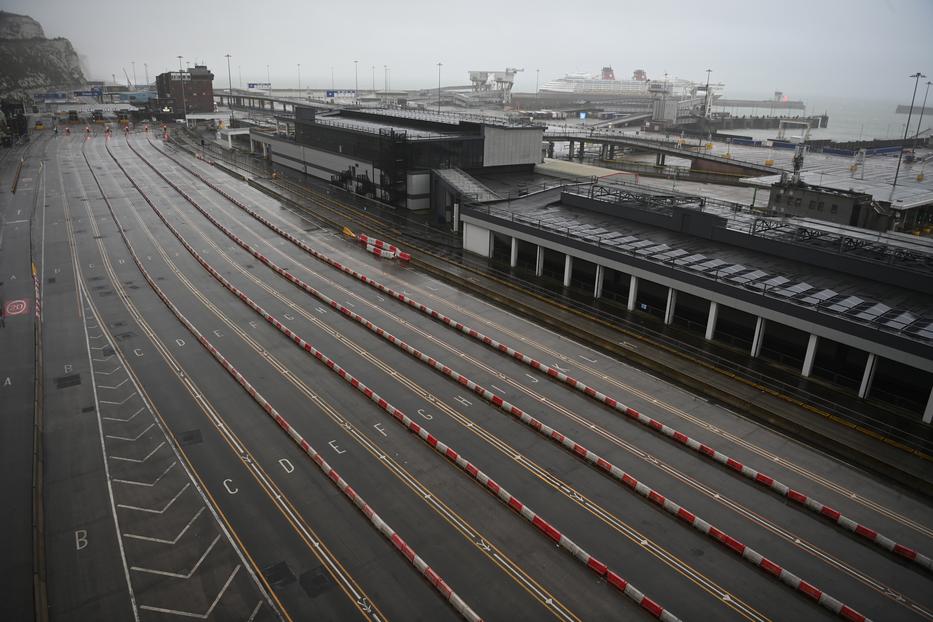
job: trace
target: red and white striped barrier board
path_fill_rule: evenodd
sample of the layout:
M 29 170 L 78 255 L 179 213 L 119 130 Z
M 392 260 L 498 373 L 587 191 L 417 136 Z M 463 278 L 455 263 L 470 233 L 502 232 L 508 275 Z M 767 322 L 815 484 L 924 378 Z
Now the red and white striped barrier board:
M 361 233 L 357 236 L 357 240 L 366 246 L 369 251 L 371 248 L 380 249 L 384 252 L 379 256 L 399 258 L 404 261 L 408 261 L 412 258 L 410 254 L 402 251 L 396 246 L 375 238 L 373 238 Z

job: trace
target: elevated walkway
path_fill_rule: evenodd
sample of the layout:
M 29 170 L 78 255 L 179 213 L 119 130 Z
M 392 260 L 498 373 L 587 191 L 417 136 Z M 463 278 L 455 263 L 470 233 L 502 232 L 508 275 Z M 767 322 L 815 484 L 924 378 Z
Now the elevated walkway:
M 457 168 L 452 168 L 448 169 L 434 169 L 433 173 L 459 193 L 459 194 L 473 198 L 474 202 L 482 203 L 501 200 L 503 198 L 494 192 L 481 182 L 462 170 Z

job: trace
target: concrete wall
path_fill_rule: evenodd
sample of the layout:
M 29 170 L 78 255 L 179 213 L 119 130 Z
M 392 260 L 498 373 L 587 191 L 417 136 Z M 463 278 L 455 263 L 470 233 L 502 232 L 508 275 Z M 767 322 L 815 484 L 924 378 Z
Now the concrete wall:
M 407 192 L 406 205 L 408 209 L 415 210 L 425 210 L 430 209 L 431 205 L 431 176 L 430 171 L 423 171 L 425 172 L 411 173 L 407 174 Z
M 367 173 L 374 182 L 378 183 L 381 171 L 368 161 L 355 159 L 333 153 L 299 145 L 260 133 L 250 133 L 252 140 L 269 144 L 271 149 L 271 159 L 275 163 L 305 172 L 309 175 L 330 181 L 332 175 L 344 172 L 349 168 L 354 167 L 355 176 Z
M 543 137 L 543 128 L 505 128 L 484 126 L 484 148 L 483 167 L 523 164 L 537 164 L 541 162 L 541 145 Z
M 492 241 L 492 235 L 490 230 L 467 222 L 463 222 L 463 248 L 468 251 L 487 258 L 491 256 Z

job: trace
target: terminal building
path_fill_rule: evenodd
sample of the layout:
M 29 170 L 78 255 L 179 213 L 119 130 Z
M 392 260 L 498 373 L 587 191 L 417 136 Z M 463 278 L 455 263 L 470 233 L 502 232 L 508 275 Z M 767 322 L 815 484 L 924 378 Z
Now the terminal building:
M 513 170 L 531 170 L 542 158 L 543 127 L 478 116 L 442 114 L 420 111 L 378 110 L 337 110 L 297 105 L 293 116 L 285 113 L 276 116 L 278 128 L 275 132 L 253 129 L 249 132 L 253 152 L 262 152 L 272 162 L 330 182 L 361 195 L 401 208 L 413 210 L 436 210 L 440 219 L 451 204 L 431 200 L 440 193 L 431 191 L 439 184 L 449 183 L 476 184 L 470 172 Z
M 656 191 L 617 182 L 600 181 L 548 190 L 503 202 L 478 203 L 465 201 L 460 209 L 464 249 L 509 269 L 524 278 L 608 309 L 656 317 L 653 324 L 683 337 L 702 348 L 724 348 L 742 353 L 752 368 L 776 364 L 792 382 L 819 382 L 853 402 L 870 399 L 887 411 L 919 422 L 933 423 L 933 239 L 896 233 L 883 233 L 816 220 L 754 215 L 701 197 Z M 896 426 L 896 415 L 886 422 Z
M 152 101 L 151 108 L 155 111 L 160 111 L 180 118 L 190 113 L 207 113 L 214 112 L 214 97 L 212 83 L 215 75 L 204 65 L 195 65 L 194 67 L 181 71 L 164 72 L 156 77 L 157 98 Z

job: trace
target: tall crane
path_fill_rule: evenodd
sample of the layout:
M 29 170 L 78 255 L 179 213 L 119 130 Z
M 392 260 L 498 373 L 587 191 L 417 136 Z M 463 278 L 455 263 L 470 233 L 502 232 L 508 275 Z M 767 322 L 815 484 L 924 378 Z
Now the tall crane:
M 129 90 L 131 91 L 134 90 L 134 86 L 131 81 L 125 68 L 124 66 L 123 71 L 124 75 L 125 75 Z

